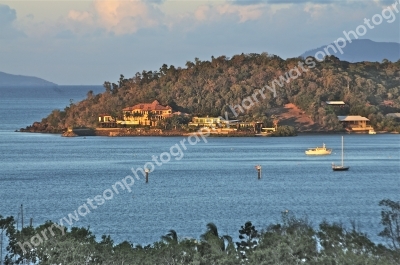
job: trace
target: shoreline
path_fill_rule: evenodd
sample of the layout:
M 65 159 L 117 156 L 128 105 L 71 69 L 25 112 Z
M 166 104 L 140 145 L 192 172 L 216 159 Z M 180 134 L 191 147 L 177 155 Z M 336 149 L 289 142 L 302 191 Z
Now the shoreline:
M 63 132 L 55 131 L 35 130 L 33 131 L 20 128 L 22 130 L 16 130 L 13 132 L 32 133 L 59 134 L 63 137 L 75 137 L 90 136 L 123 137 L 139 137 L 143 136 L 148 137 L 168 137 L 189 136 L 197 133 L 197 131 L 190 132 L 186 131 L 174 130 L 148 129 L 115 128 L 106 128 L 84 129 L 74 129 Z M 364 133 L 355 133 L 344 131 L 304 131 L 296 132 L 296 135 L 284 136 L 272 135 L 274 134 L 266 135 L 258 135 L 254 132 L 242 131 L 233 131 L 229 132 L 211 132 L 208 137 L 256 137 L 260 138 L 267 137 L 287 137 L 301 135 L 321 135 L 344 134 L 368 134 L 368 132 Z M 378 131 L 377 134 L 400 134 L 397 132 Z

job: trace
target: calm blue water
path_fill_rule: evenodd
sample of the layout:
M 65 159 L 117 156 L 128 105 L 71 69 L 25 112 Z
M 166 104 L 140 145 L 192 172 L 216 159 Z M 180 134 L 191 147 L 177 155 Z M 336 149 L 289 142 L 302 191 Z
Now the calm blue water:
M 379 200 L 387 198 L 398 201 L 400 188 L 399 169 L 400 135 L 387 134 L 369 135 L 349 135 L 345 134 L 345 164 L 350 166 L 350 172 L 333 172 L 330 167 L 332 162 L 340 163 L 341 135 L 313 135 L 282 138 L 209 138 L 194 145 L 186 144 L 187 150 L 181 148 L 183 157 L 178 161 L 175 156 L 151 172 L 148 185 L 144 181 L 143 176 L 136 180 L 130 193 L 118 188 L 119 194 L 113 193 L 113 198 L 100 205 L 93 202 L 96 209 L 88 207 L 91 211 L 74 223 L 75 226 L 89 226 L 98 237 L 109 233 L 116 242 L 127 240 L 133 243 L 147 244 L 156 241 L 170 229 L 175 229 L 180 237 L 198 237 L 203 233 L 208 222 L 214 222 L 222 233 L 237 237 L 240 226 L 250 219 L 259 230 L 280 219 L 281 212 L 287 209 L 299 216 L 306 216 L 315 226 L 324 219 L 349 224 L 351 220 L 355 220 L 363 232 L 367 232 L 375 241 L 381 240 L 376 236 L 381 230 Z M 58 90 L 17 91 L 13 92 L 0 90 L 0 112 L 2 119 L 0 126 L 0 214 L 17 216 L 20 204 L 24 205 L 25 224 L 32 217 L 35 226 L 49 220 L 57 222 L 97 195 L 101 195 L 115 183 L 132 174 L 131 168 L 137 169 L 164 152 L 170 152 L 170 148 L 187 137 L 90 137 L 64 138 L 59 135 L 20 133 L 14 131 L 46 116 L 55 108 L 64 108 L 72 97 L 75 101 L 85 98 L 88 89 L 94 89 L 96 94 L 104 89 L 62 87 Z M 305 149 L 324 143 L 333 150 L 332 156 L 308 157 L 303 153 Z M 262 180 L 257 180 L 256 164 L 262 165 Z M 81 207 L 81 214 L 86 211 Z
M 35 121 L 39 121 L 50 114 L 52 110 L 57 109 L 64 110 L 64 108 L 70 104 L 70 100 L 77 102 L 85 98 L 88 91 L 91 90 L 96 94 L 104 92 L 104 87 L 100 86 L 55 86 L 57 87 L 37 88 L 16 88 L 18 87 L 8 88 L 0 87 L 0 113 L 1 115 L 0 130 L 16 130 L 31 124 Z

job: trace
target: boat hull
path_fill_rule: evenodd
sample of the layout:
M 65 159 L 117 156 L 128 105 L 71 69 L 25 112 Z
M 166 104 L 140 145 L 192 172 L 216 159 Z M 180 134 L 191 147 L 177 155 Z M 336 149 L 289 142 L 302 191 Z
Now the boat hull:
M 330 155 L 332 151 L 332 149 L 327 149 L 325 145 L 324 143 L 322 147 L 310 148 L 307 150 L 305 152 L 306 155 Z
M 328 151 L 305 151 L 305 154 L 308 155 L 329 155 L 331 154 L 331 150 L 326 150 Z
M 339 166 L 333 166 L 332 169 L 334 171 L 345 171 L 349 170 L 349 167 Z
M 341 156 L 342 158 L 341 165 L 334 165 L 336 164 L 332 163 L 332 170 L 335 171 L 346 171 L 350 168 L 349 167 L 345 167 L 343 161 L 343 153 L 344 155 L 343 148 L 343 135 L 342 138 L 342 149 Z

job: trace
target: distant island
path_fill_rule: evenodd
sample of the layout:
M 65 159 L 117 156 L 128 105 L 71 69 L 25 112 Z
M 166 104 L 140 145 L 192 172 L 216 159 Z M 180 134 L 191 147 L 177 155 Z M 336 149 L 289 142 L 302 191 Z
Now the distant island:
M 367 62 L 351 63 L 343 61 L 332 55 L 324 58 L 320 61 L 313 57 L 305 58 L 301 57 L 284 59 L 267 53 L 257 54 L 237 54 L 230 58 L 223 55 L 203 61 L 197 58 L 193 61 L 187 61 L 185 68 L 164 64 L 156 71 L 143 71 L 127 78 L 121 75 L 116 82 L 104 82 L 104 92 L 97 95 L 89 91 L 86 99 L 76 103 L 72 102 L 63 110 L 54 110 L 46 117 L 19 131 L 34 132 L 65 133 L 70 136 L 88 133 L 111 136 L 162 135 L 168 136 L 189 134 L 206 128 L 217 135 L 226 136 L 287 136 L 305 132 L 352 132 L 357 133 L 394 132 L 400 133 L 400 90 L 399 81 L 400 61 Z
M 383 62 L 385 59 L 394 62 L 400 60 L 400 43 L 392 42 L 375 42 L 371 40 L 367 39 L 355 39 L 350 41 L 352 42 L 347 41 L 346 44 L 338 42 L 338 46 L 343 46 L 342 50 L 343 55 L 339 50 L 335 44 L 328 44 L 315 49 L 310 50 L 302 54 L 301 57 L 316 56 L 317 52 L 321 51 L 327 55 L 333 55 L 343 61 L 353 62 L 361 62 L 365 61 L 374 62 Z M 330 54 L 326 54 L 326 48 Z M 327 48 L 328 45 L 333 45 L 328 48 Z
M 13 86 L 11 87 L 20 86 L 18 87 L 25 86 L 57 86 L 57 84 L 48 81 L 37 77 L 18 75 L 10 74 L 2 72 L 0 72 L 0 87 L 8 87 Z

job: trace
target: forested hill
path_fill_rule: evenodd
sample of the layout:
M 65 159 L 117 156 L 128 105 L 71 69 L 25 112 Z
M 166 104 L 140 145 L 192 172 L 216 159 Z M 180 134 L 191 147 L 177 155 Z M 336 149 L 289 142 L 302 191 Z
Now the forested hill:
M 5 87 L 5 86 L 9 87 L 13 87 L 17 86 L 21 87 L 22 86 L 57 86 L 57 84 L 53 83 L 37 77 L 19 75 L 15 75 L 2 72 L 0 72 L 0 86 Z
M 169 105 L 175 109 L 195 115 L 207 115 L 214 116 L 223 115 L 226 110 L 233 117 L 229 105 L 241 103 L 243 99 L 252 95 L 257 90 L 277 79 L 281 81 L 282 87 L 276 85 L 276 98 L 270 90 L 264 90 L 264 99 L 258 95 L 259 102 L 237 117 L 242 120 L 254 120 L 265 119 L 269 109 L 282 106 L 287 103 L 293 103 L 302 109 L 315 121 L 329 129 L 334 129 L 338 122 L 335 114 L 321 106 L 321 102 L 328 100 L 343 100 L 350 106 L 349 113 L 366 116 L 376 123 L 381 122 L 386 112 L 400 112 L 400 61 L 379 63 L 373 62 L 350 63 L 331 56 L 320 62 L 313 58 L 293 58 L 284 60 L 277 56 L 263 54 L 246 54 L 236 55 L 231 58 L 223 56 L 216 58 L 212 57 L 211 61 L 202 61 L 196 58 L 193 62 L 188 61 L 185 68 L 178 68 L 164 64 L 158 71 L 144 71 L 128 78 L 121 75 L 116 83 L 104 82 L 105 92 L 96 96 L 89 90 L 86 100 L 67 106 L 64 111 L 55 110 L 42 122 L 52 128 L 62 129 L 68 126 L 95 126 L 100 113 L 108 113 L 116 117 L 120 116 L 123 108 L 142 102 L 151 102 L 156 99 L 163 105 Z

